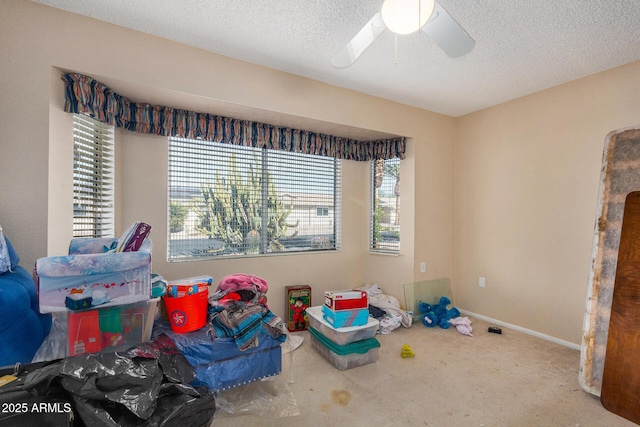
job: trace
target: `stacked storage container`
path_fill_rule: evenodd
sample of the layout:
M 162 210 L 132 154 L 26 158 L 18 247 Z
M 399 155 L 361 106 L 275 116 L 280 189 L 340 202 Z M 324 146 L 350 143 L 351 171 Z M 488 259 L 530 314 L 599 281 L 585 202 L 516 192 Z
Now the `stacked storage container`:
M 34 271 L 37 281 L 37 290 L 40 313 L 53 313 L 53 328 L 36 355 L 37 360 L 51 360 L 86 353 L 93 353 L 105 350 L 113 351 L 122 350 L 150 339 L 159 298 L 151 299 L 151 239 L 144 238 L 134 250 L 122 252 L 108 252 L 109 248 L 114 247 L 120 240 L 112 238 L 75 238 L 70 241 L 69 255 L 38 258 Z
M 339 370 L 344 370 L 363 365 L 376 362 L 378 350 L 380 344 L 375 337 L 379 324 L 378 320 L 369 317 L 367 292 L 355 291 L 330 291 L 325 293 L 325 304 L 321 306 L 311 307 L 306 310 L 309 320 L 309 330 L 312 347 Z

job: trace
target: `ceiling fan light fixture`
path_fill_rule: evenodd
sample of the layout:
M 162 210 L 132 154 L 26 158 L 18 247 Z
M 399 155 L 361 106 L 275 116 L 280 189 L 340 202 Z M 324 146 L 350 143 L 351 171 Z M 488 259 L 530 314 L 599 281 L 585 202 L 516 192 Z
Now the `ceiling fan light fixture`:
M 433 12 L 435 5 L 435 0 L 385 0 L 382 5 L 381 10 L 382 19 L 386 27 L 391 31 L 397 34 L 403 35 L 412 33 L 417 31 L 425 25 Z

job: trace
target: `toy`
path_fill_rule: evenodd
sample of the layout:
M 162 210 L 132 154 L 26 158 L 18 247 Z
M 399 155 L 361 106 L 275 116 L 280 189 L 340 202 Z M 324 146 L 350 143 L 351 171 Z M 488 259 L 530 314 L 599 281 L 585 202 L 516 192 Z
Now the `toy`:
M 297 298 L 294 303 L 290 306 L 293 313 L 293 320 L 295 329 L 298 330 L 304 329 L 305 325 L 305 320 L 304 315 L 307 308 L 308 308 L 301 298 Z
M 414 357 L 415 355 L 409 344 L 406 344 L 402 346 L 401 351 L 401 357 L 404 358 Z
M 441 328 L 446 329 L 450 326 L 449 320 L 460 316 L 460 313 L 458 309 L 454 307 L 447 309 L 447 306 L 452 303 L 447 297 L 443 296 L 439 299 L 439 303 L 435 305 L 431 305 L 421 301 L 419 305 L 419 310 L 422 315 L 422 321 L 425 326 L 432 328 L 439 325 Z

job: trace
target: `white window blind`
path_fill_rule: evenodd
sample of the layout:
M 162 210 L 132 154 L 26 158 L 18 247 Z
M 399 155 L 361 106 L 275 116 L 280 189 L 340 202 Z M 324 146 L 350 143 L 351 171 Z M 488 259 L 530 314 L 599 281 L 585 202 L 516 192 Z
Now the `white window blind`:
M 400 159 L 395 158 L 384 160 L 371 161 L 371 193 L 370 226 L 370 250 L 373 252 L 398 253 L 400 248 L 400 188 L 399 184 L 400 176 Z
M 168 194 L 169 201 L 168 256 L 169 261 L 236 256 L 251 256 L 340 249 L 340 210 L 341 162 L 333 158 L 180 138 L 169 138 L 169 171 Z M 326 215 L 318 215 L 318 205 L 326 209 Z
M 74 237 L 114 237 L 114 135 L 113 127 L 109 126 L 83 115 L 74 115 L 74 190 L 74 210 L 73 233 Z

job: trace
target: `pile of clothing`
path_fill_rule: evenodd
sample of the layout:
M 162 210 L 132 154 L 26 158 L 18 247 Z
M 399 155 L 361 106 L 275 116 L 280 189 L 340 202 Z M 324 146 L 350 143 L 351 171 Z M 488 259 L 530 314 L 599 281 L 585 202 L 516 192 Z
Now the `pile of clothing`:
M 367 284 L 356 289 L 366 292 L 369 300 L 369 311 L 371 316 L 377 319 L 380 323 L 378 331 L 381 334 L 387 334 L 401 326 L 410 327 L 412 323 L 412 316 L 402 309 L 398 299 L 390 295 L 385 295 L 379 285 L 375 284 Z
M 271 312 L 267 304 L 267 297 L 268 283 L 263 279 L 253 275 L 241 274 L 234 274 L 225 277 L 220 281 L 213 295 L 209 296 L 210 334 L 215 338 L 233 338 L 241 351 L 257 347 L 259 334 L 265 332 L 275 339 L 284 342 L 287 337 L 288 331 L 281 318 Z

